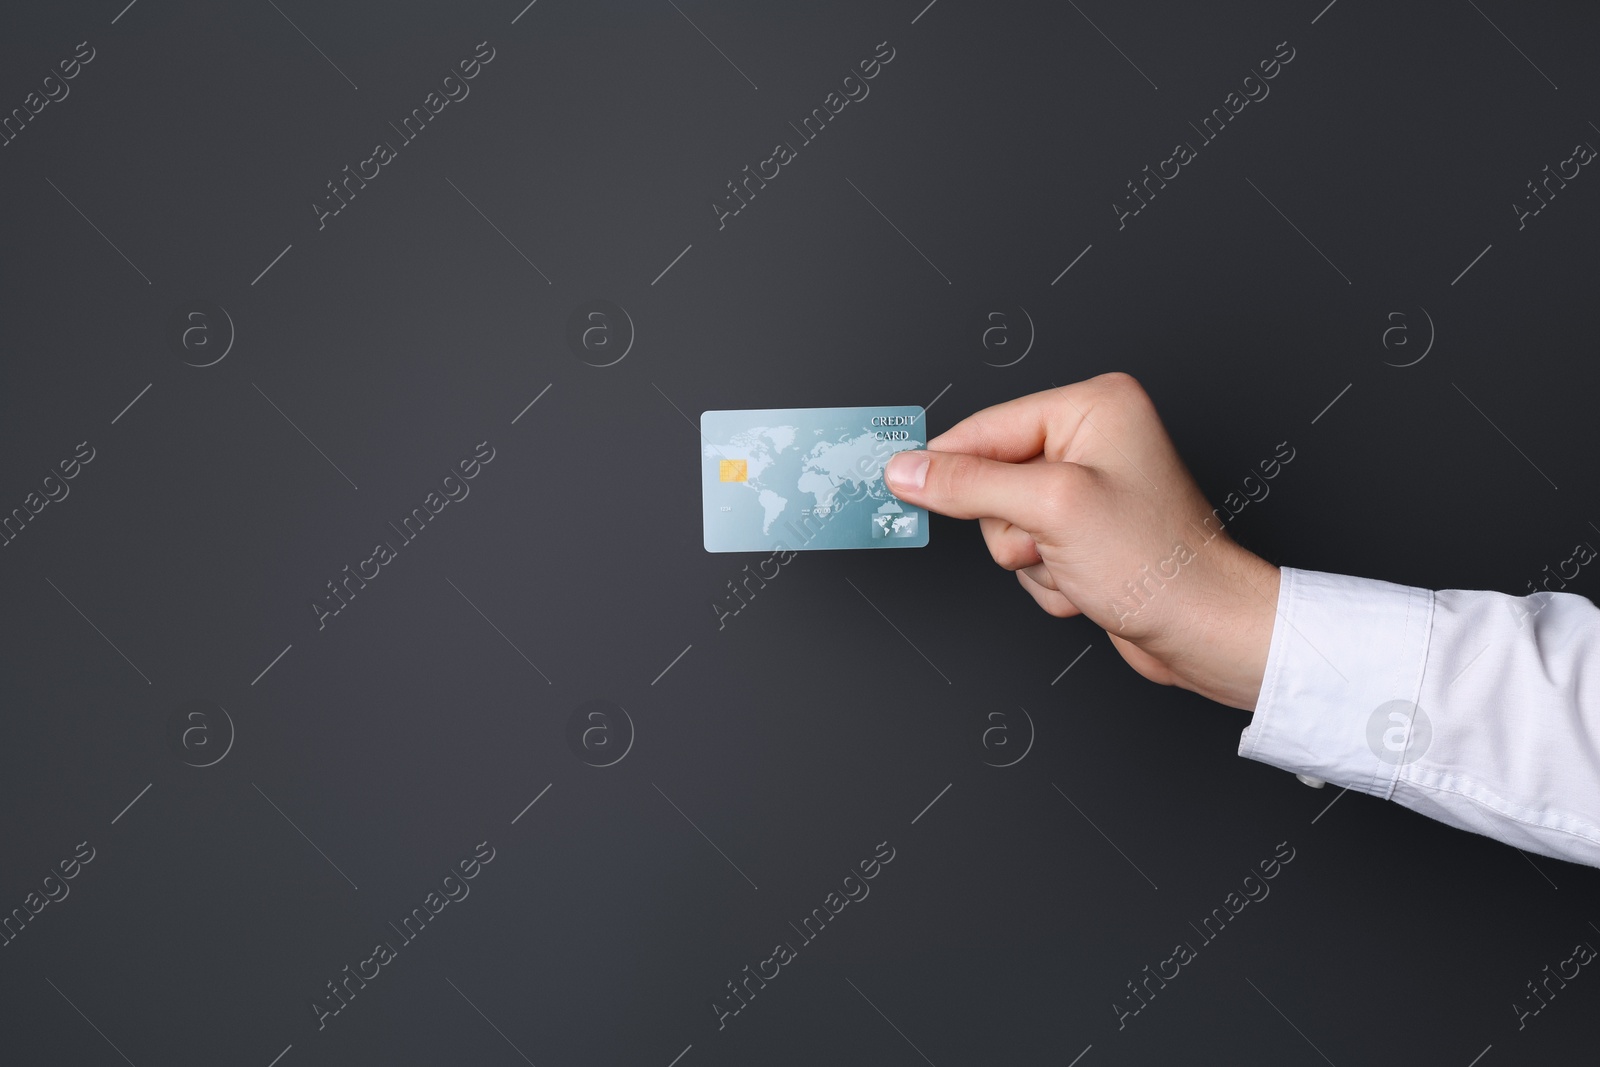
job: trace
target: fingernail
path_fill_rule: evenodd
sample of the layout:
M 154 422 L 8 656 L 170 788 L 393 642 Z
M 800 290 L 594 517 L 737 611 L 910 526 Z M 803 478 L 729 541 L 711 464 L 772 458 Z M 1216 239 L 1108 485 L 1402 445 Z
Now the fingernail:
M 929 454 L 925 451 L 907 451 L 898 453 L 889 460 L 885 470 L 885 477 L 892 487 L 910 490 L 921 490 L 924 486 L 929 463 Z

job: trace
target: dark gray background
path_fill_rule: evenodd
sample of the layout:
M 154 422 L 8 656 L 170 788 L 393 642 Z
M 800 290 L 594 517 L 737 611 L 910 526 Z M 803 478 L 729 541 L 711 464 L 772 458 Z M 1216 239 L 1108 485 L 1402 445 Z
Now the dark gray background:
M 926 550 L 802 555 L 719 630 L 713 604 L 754 557 L 703 552 L 694 419 L 703 408 L 919 403 L 936 434 L 979 406 L 1118 368 L 1140 377 L 1215 502 L 1287 439 L 1297 456 L 1231 529 L 1273 562 L 1421 585 L 1518 592 L 1597 533 L 1592 438 L 1597 179 L 1586 170 L 1520 232 L 1512 204 L 1580 141 L 1599 142 L 1593 5 L 1299 3 L 738 5 L 719 3 L 210 4 L 113 0 L 0 15 L 0 111 L 8 112 L 84 39 L 98 54 L 1 154 L 5 514 L 85 439 L 97 456 L 0 556 L 5 828 L 0 910 L 8 913 L 85 839 L 97 856 L 0 954 L 6 1063 L 730 1064 L 1563 1063 L 1590 1049 L 1599 978 L 1583 975 L 1519 1032 L 1512 1003 L 1594 929 L 1596 873 L 1460 832 L 1359 794 L 1342 798 L 1234 754 L 1247 715 L 1139 679 L 1091 622 L 1048 618 L 987 556 L 975 525 L 936 518 Z M 485 439 L 497 456 L 429 529 L 320 632 L 309 605 Z M 470 88 L 319 233 L 310 204 L 485 39 L 497 52 Z M 708 1005 L 883 840 L 897 858 L 724 1030 Z M 310 1003 L 484 839 L 497 858 L 322 1031 Z M 1297 851 L 1271 887 L 1119 1033 L 1112 1004 L 1283 840 Z M 883 40 L 896 57 L 794 162 L 719 232 L 711 204 Z M 1109 205 L 1284 40 L 1295 60 L 1124 230 Z M 597 698 L 621 704 L 637 729 L 628 757 L 604 770 L 584 764 L 565 739 L 575 708 Z M 615 367 L 589 366 L 564 342 L 568 318 L 600 297 L 627 309 L 637 341 Z M 198 299 L 225 307 L 237 341 L 215 367 L 185 366 L 170 324 Z M 233 748 L 210 768 L 175 742 L 174 718 L 191 700 L 228 712 Z

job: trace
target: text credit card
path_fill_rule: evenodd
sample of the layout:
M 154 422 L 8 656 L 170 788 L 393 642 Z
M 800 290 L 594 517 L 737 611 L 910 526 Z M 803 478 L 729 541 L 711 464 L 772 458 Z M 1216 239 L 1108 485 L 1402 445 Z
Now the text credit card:
M 921 547 L 928 544 L 928 516 L 925 509 L 897 500 L 884 483 L 883 470 L 888 459 L 898 451 L 924 448 L 927 437 L 924 409 L 918 405 L 704 411 L 700 417 L 705 550 L 723 552 L 860 548 L 865 549 Z

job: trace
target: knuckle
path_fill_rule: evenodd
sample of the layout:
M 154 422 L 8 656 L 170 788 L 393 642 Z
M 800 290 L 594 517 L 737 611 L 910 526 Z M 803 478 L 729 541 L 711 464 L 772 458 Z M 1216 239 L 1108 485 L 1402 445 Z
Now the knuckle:
M 1112 371 L 1100 376 L 1101 382 L 1109 389 L 1116 392 L 1142 394 L 1144 390 L 1140 382 L 1130 373 L 1123 371 Z
M 991 545 L 991 554 L 999 566 L 1009 571 L 1018 571 L 1034 562 L 1033 554 L 1023 546 L 1011 540 L 1002 539 Z
M 1036 505 L 1043 514 L 1054 520 L 1062 520 L 1072 515 L 1076 509 L 1079 501 L 1079 495 L 1075 479 L 1065 470 L 1055 471 L 1039 490 Z
M 1143 411 L 1148 408 L 1153 408 L 1153 402 L 1144 386 L 1132 375 L 1126 372 L 1117 371 L 1101 376 L 1108 396 L 1121 409 L 1131 412 Z

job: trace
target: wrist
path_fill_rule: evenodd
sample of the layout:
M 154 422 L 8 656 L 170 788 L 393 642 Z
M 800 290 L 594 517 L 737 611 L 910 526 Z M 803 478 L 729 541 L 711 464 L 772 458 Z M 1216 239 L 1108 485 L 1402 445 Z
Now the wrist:
M 1229 546 L 1234 550 L 1219 561 L 1217 609 L 1204 628 L 1203 642 L 1178 684 L 1216 702 L 1252 712 L 1258 702 L 1276 621 L 1281 577 L 1280 568 L 1235 544 Z

